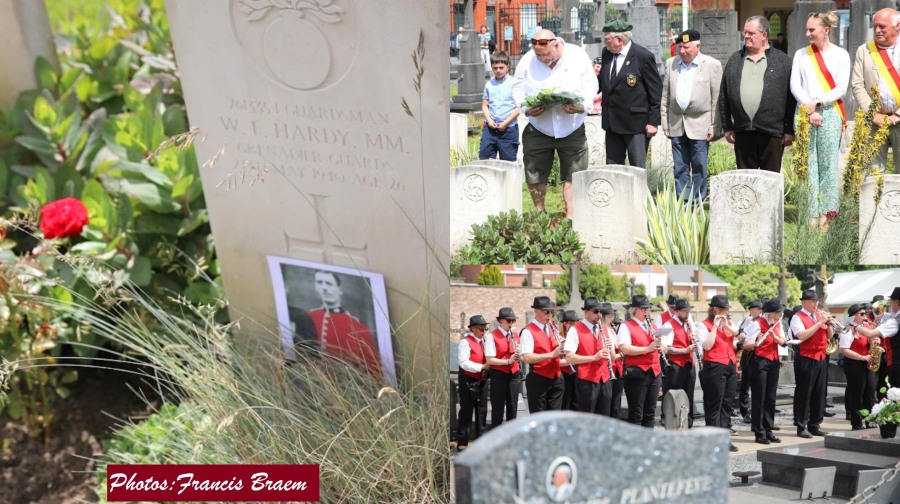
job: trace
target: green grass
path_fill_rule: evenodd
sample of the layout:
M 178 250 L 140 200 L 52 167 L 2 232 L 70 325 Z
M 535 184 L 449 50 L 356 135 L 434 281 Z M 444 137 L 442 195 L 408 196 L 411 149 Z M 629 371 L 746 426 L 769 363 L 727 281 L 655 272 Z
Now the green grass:
M 554 187 L 548 186 L 545 198 L 545 209 L 551 216 L 565 211 L 565 204 L 560 187 Z M 534 205 L 531 197 L 529 193 L 527 184 L 523 184 L 522 193 L 523 213 L 534 209 Z

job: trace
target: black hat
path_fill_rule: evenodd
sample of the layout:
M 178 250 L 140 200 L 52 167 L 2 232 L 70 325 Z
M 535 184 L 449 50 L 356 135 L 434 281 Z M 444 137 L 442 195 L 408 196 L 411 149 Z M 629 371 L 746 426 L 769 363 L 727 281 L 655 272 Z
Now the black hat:
M 875 295 L 872 299 L 871 303 L 876 303 L 874 302 L 884 300 L 884 295 Z
M 871 310 L 872 308 L 872 303 L 870 302 L 864 302 L 866 303 L 862 303 L 862 305 L 863 309 L 867 310 Z
M 698 31 L 689 29 L 684 31 L 680 34 L 676 40 L 676 42 L 683 42 L 700 41 L 700 34 Z
M 859 304 L 853 304 L 848 308 L 848 312 L 847 312 L 849 316 L 853 316 L 860 311 L 861 311 L 865 309 L 863 305 Z
M 674 294 L 670 294 L 666 301 L 666 304 L 671 307 L 675 305 L 678 298 L 678 296 Z
M 632 296 L 630 306 L 633 308 L 649 308 L 653 306 L 649 301 L 646 295 L 640 294 Z
M 497 319 L 509 319 L 516 320 L 517 318 L 512 309 L 508 307 L 504 307 L 499 310 L 499 315 L 498 313 Z
M 796 313 L 802 310 L 802 305 L 797 305 L 792 308 L 793 313 Z
M 468 327 L 470 328 L 474 326 L 480 326 L 482 325 L 487 327 L 488 323 L 484 318 L 482 315 L 476 315 L 472 317 L 471 316 Z
M 889 297 L 891 299 L 896 299 L 900 300 L 900 287 L 895 287 Z
M 674 309 L 677 311 L 686 310 L 690 310 L 694 308 L 694 307 L 690 305 L 689 301 L 686 299 L 677 299 L 675 303 Z
M 813 289 L 809 289 L 802 291 L 801 298 L 801 300 L 818 300 L 818 298 L 815 290 Z
M 763 304 L 762 309 L 764 313 L 770 313 L 781 312 L 785 310 L 786 306 L 781 303 L 779 299 L 772 299 L 768 300 Z
M 562 318 L 561 322 L 576 322 L 580 320 L 575 310 L 567 310 L 563 312 Z
M 728 300 L 727 295 L 714 295 L 709 303 L 711 307 L 726 308 L 731 308 Z
M 602 56 L 598 56 L 593 59 L 593 64 L 602 64 Z
M 763 301 L 761 300 L 754 300 L 749 303 L 748 308 L 752 309 L 753 308 L 763 308 Z
M 607 302 L 602 302 L 601 305 L 601 314 L 604 315 L 610 314 L 614 314 L 616 313 L 611 303 Z
M 596 309 L 602 309 L 603 307 L 598 298 L 594 296 L 590 296 L 584 299 L 583 307 L 582 309 L 586 311 Z
M 548 296 L 536 296 L 534 300 L 533 304 L 531 308 L 547 310 L 555 310 L 556 308 L 555 304 L 552 302 Z

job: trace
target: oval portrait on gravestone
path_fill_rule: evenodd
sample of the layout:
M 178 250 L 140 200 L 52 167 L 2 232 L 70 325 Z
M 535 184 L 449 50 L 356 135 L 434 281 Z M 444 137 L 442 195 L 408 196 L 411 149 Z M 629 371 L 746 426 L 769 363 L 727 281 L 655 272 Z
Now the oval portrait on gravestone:
M 589 199 L 595 206 L 604 207 L 610 204 L 614 196 L 615 192 L 611 183 L 604 179 L 595 179 L 589 186 L 588 193 Z
M 887 191 L 882 197 L 882 201 L 878 206 L 879 211 L 884 218 L 892 222 L 900 222 L 900 191 Z
M 350 69 L 357 53 L 359 32 L 357 12 L 353 0 L 230 0 L 230 13 L 233 32 L 245 54 L 259 71 L 282 86 L 297 90 L 312 90 L 324 88 L 340 80 Z
M 551 464 L 548 470 L 546 482 L 546 488 L 549 498 L 554 502 L 565 502 L 574 492 L 577 481 L 577 470 L 574 461 L 568 457 L 563 456 L 555 459 Z

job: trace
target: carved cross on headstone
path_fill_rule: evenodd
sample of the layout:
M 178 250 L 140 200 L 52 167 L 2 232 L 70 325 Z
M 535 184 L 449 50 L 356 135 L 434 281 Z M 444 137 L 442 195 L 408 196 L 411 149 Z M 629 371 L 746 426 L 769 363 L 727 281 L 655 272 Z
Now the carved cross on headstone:
M 611 250 L 611 246 L 607 245 L 604 244 L 604 236 L 605 235 L 601 234 L 599 235 L 600 239 L 598 243 L 593 245 L 593 248 L 597 249 L 601 249 L 601 255 L 603 250 L 607 250 L 607 251 Z M 605 259 L 609 259 L 607 256 Z M 595 260 L 597 259 L 596 257 Z
M 313 205 L 316 212 L 316 230 L 314 239 L 304 239 L 292 237 L 284 230 L 285 242 L 287 253 L 294 256 L 298 255 L 317 262 L 354 267 L 368 266 L 367 245 L 363 245 L 361 248 L 347 247 L 341 244 L 333 229 L 328 224 L 325 201 L 328 197 L 321 195 L 309 195 L 313 200 Z

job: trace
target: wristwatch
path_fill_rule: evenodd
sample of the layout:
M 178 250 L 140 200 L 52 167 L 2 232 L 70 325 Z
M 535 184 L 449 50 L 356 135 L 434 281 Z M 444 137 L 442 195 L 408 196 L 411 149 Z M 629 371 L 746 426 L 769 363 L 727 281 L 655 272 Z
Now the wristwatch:
M 822 108 L 824 105 L 824 103 L 820 100 L 816 100 L 816 109 Z

